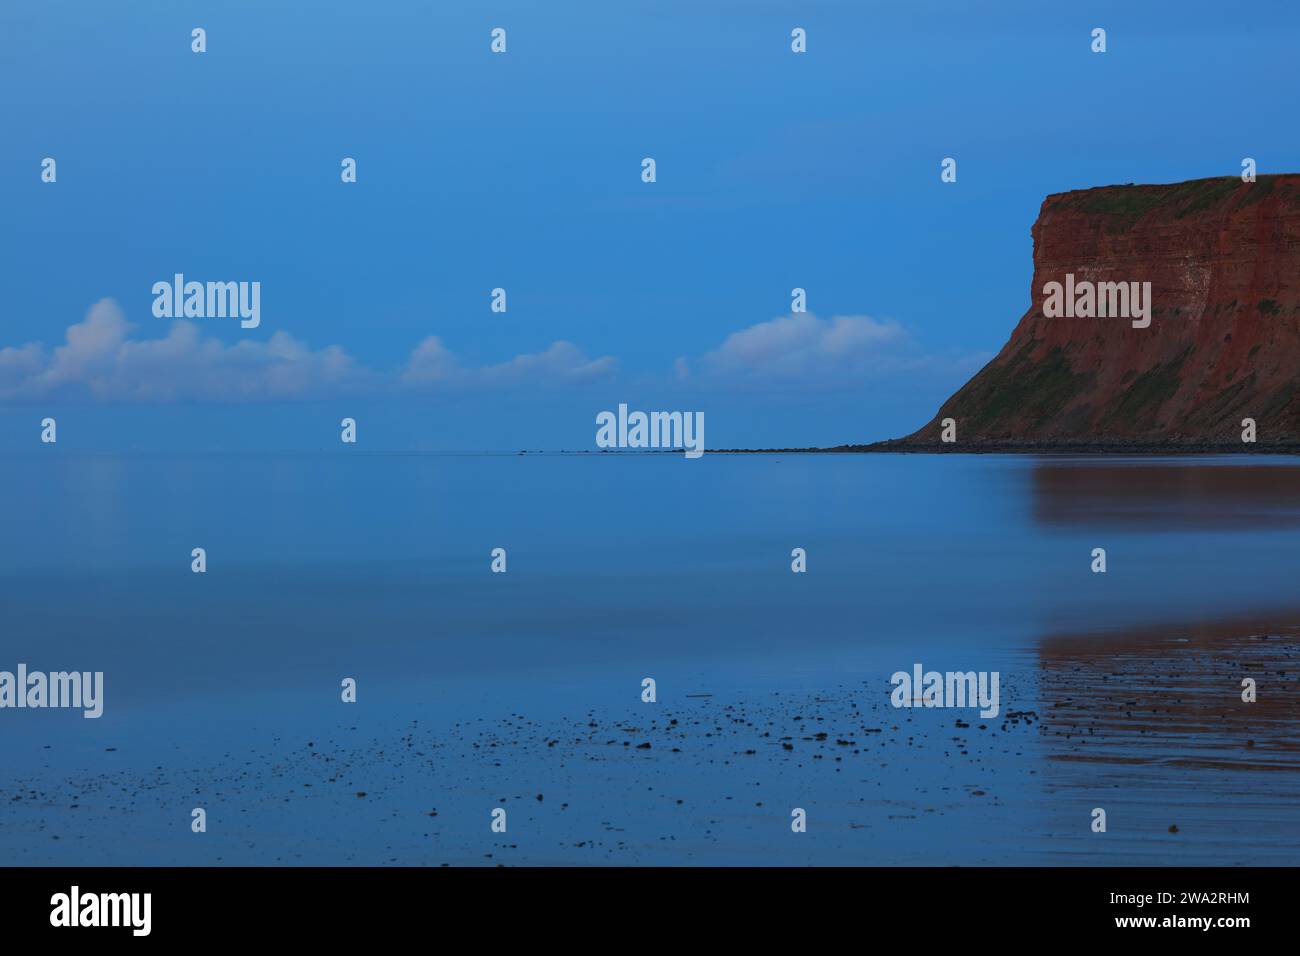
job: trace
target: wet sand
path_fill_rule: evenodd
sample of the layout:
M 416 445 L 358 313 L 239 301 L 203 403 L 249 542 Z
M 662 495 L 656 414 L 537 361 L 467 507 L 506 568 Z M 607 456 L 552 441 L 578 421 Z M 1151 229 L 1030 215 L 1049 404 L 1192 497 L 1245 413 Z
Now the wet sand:
M 1239 620 L 1116 633 L 1050 636 L 1031 654 L 1005 658 L 1000 716 L 985 721 L 974 710 L 893 708 L 887 676 L 810 693 L 769 690 L 713 696 L 703 689 L 670 702 L 541 714 L 464 714 L 439 722 L 365 718 L 298 738 L 264 733 L 261 746 L 199 759 L 180 745 L 169 755 L 134 752 L 130 739 L 102 755 L 95 770 L 21 773 L 0 786 L 0 848 L 10 863 L 515 865 L 544 864 L 899 865 L 1296 863 L 1300 858 L 1300 626 L 1284 630 Z M 189 809 L 206 808 L 208 833 L 189 833 Z M 1240 702 L 1241 677 L 1257 679 L 1259 702 Z M 496 806 L 507 810 L 507 833 L 492 833 L 489 815 Z M 1092 808 L 1107 810 L 1107 833 L 1091 832 Z M 807 810 L 808 832 L 791 832 L 791 810 Z
M 1201 625 L 1168 626 L 1112 635 L 1057 636 L 1044 642 L 1040 651 L 1041 694 L 1052 703 L 1043 710 L 1042 732 L 1048 751 L 1048 792 L 1055 804 L 1076 814 L 1088 804 L 1107 809 L 1109 830 L 1085 848 L 1071 843 L 1062 855 L 1072 862 L 1108 861 L 1129 863 L 1210 862 L 1295 864 L 1300 858 L 1300 695 L 1300 625 L 1280 626 L 1277 621 L 1244 618 Z M 1243 678 L 1255 679 L 1257 699 L 1253 704 L 1242 700 Z M 1056 825 L 1064 830 L 1066 814 L 1060 813 Z

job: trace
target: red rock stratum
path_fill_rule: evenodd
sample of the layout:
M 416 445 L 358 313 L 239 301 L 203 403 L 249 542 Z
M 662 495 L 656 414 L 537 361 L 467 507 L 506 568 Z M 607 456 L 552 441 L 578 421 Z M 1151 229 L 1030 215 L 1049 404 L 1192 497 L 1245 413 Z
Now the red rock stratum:
M 1262 175 L 1252 184 L 1232 176 L 1176 184 L 1114 186 L 1048 195 L 1033 226 L 1034 264 L 1030 306 L 997 356 L 943 404 L 929 424 L 891 446 L 939 443 L 943 418 L 956 420 L 957 442 L 944 450 L 997 445 L 1133 445 L 1154 446 L 1223 445 L 1242 450 L 1242 419 L 1255 419 L 1259 445 L 1300 443 L 1300 175 Z M 1068 273 L 1081 282 L 1151 282 L 1150 327 L 1136 329 L 1128 318 L 1050 318 L 1044 315 L 1046 283 L 1065 282 Z

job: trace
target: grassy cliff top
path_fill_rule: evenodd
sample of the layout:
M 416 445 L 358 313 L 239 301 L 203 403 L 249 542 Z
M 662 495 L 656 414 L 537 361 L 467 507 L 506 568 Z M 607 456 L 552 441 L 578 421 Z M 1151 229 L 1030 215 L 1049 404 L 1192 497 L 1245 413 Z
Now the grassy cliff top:
M 1177 219 L 1216 207 L 1240 191 L 1242 197 L 1236 208 L 1242 208 L 1264 199 L 1279 182 L 1287 182 L 1289 186 L 1300 179 L 1296 174 L 1262 174 L 1255 183 L 1244 183 L 1239 176 L 1214 177 L 1171 184 L 1129 184 L 1093 188 L 1049 195 L 1043 208 L 1076 210 L 1086 214 L 1110 216 L 1135 220 L 1155 210 L 1172 210 Z

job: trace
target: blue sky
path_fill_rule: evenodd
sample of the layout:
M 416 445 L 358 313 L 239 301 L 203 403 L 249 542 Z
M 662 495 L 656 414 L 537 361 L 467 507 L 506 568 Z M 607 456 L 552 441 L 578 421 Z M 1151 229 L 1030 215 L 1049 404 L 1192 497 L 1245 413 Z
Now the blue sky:
M 1246 155 L 1264 172 L 1300 171 L 1300 147 L 1286 111 L 1300 80 L 1293 4 L 972 3 L 766 2 L 477 3 L 441 2 L 8 2 L 0 12 L 0 239 L 5 307 L 0 333 L 0 448 L 35 442 L 40 416 L 59 415 L 60 445 L 96 449 L 334 447 L 341 415 L 357 416 L 363 448 L 452 450 L 594 447 L 595 413 L 618 406 L 705 411 L 710 448 L 869 441 L 910 431 L 1000 347 L 1029 302 L 1030 228 L 1044 195 L 1077 187 L 1237 174 Z M 153 283 L 179 272 L 193 279 L 261 281 L 261 327 L 208 318 L 178 329 L 151 314 Z M 807 288 L 810 316 L 790 318 L 790 289 Z M 490 29 L 507 29 L 508 53 L 489 52 Z M 790 29 L 807 28 L 808 53 L 790 52 Z M 358 183 L 340 183 L 340 159 L 357 159 Z M 489 311 L 490 289 L 507 289 L 508 313 Z M 1090 30 L 1107 29 L 1108 53 L 1090 52 Z M 190 30 L 207 29 L 208 53 L 191 53 Z M 40 182 L 40 161 L 57 159 L 58 183 Z M 939 164 L 957 158 L 958 182 L 940 183 Z M 644 156 L 656 158 L 658 182 L 640 182 Z

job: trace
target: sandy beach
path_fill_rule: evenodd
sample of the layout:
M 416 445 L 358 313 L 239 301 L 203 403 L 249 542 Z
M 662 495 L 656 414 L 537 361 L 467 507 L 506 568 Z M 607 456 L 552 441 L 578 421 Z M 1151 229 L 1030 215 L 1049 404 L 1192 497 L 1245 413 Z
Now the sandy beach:
M 972 710 L 894 708 L 885 678 L 793 693 L 767 688 L 742 695 L 698 693 L 652 704 L 577 710 L 557 698 L 538 711 L 405 721 L 372 717 L 296 735 L 243 734 L 254 746 L 199 763 L 181 744 L 165 767 L 142 767 L 129 739 L 97 756 L 92 768 L 21 773 L 0 787 L 1 842 L 7 859 L 22 863 L 153 861 L 180 864 L 535 865 L 539 864 L 890 865 L 1226 863 L 1236 865 L 1293 863 L 1300 823 L 1299 627 L 1283 635 L 1229 620 L 1210 628 L 1172 627 L 1100 641 L 1094 635 L 1050 637 L 1034 656 L 1008 662 L 999 717 L 985 720 Z M 1259 681 L 1259 702 L 1242 704 L 1233 688 L 1251 674 Z M 206 808 L 209 832 L 192 835 L 187 826 L 190 805 Z M 1092 833 L 1090 812 L 1100 805 L 1108 814 L 1107 833 Z M 807 833 L 791 833 L 792 809 L 807 810 Z M 505 809 L 507 832 L 490 832 L 490 812 Z

